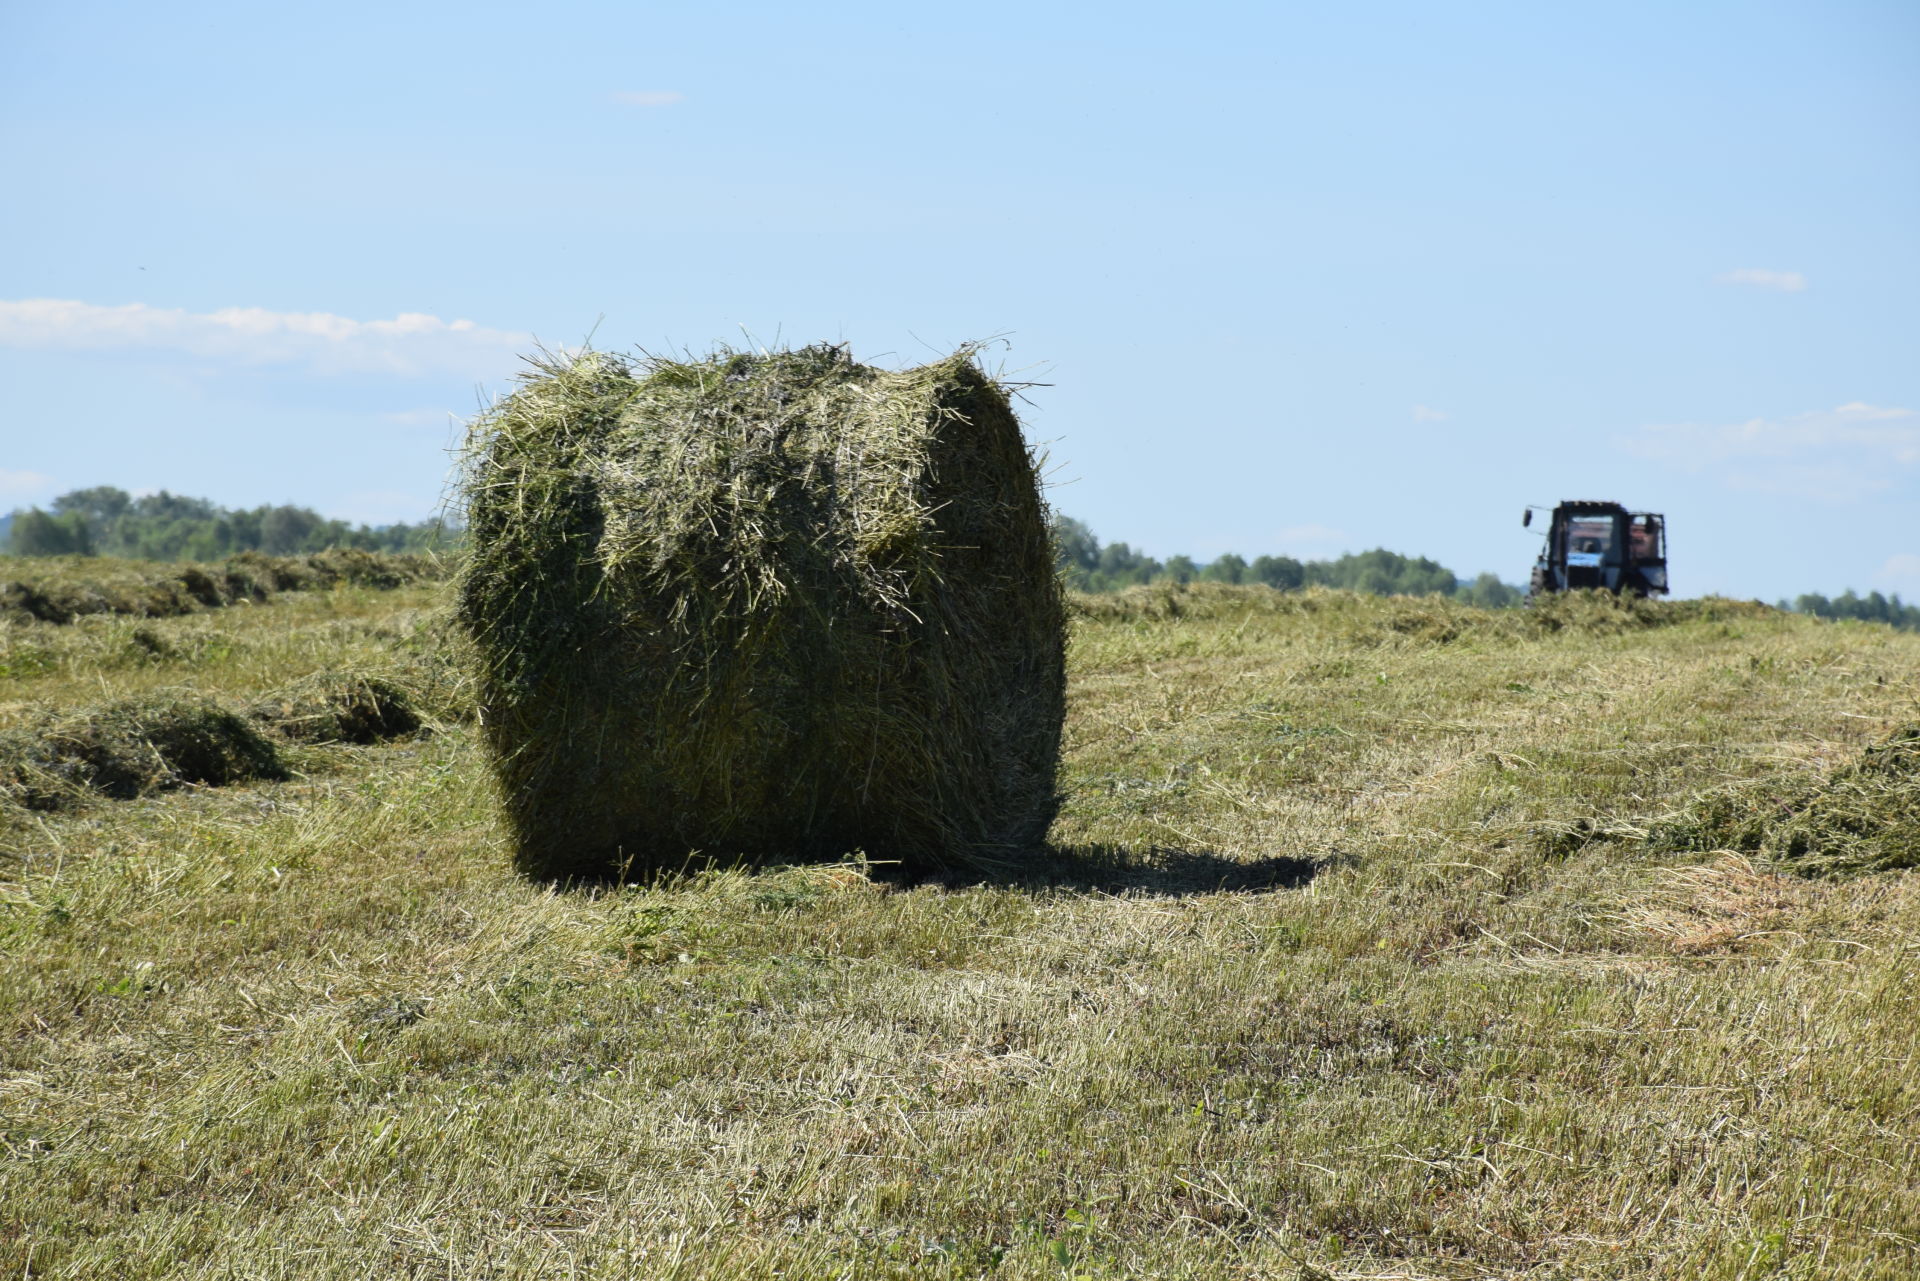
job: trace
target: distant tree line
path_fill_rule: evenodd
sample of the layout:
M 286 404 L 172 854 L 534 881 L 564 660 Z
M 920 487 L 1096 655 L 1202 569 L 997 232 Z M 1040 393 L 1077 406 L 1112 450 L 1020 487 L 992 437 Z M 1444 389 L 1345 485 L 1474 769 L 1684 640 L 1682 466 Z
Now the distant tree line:
M 208 500 L 163 492 L 135 497 L 116 487 L 102 486 L 73 491 L 56 498 L 47 507 L 12 512 L 5 547 L 17 556 L 100 555 L 159 560 L 216 560 L 245 550 L 287 556 L 335 547 L 388 552 L 418 551 L 445 545 L 452 533 L 438 521 L 370 526 L 325 518 L 309 508 L 287 505 L 227 509 Z
M 1344 555 L 1334 560 L 1304 561 L 1286 556 L 1260 555 L 1251 560 L 1230 552 L 1202 565 L 1182 554 L 1160 561 L 1121 542 L 1102 544 L 1087 525 L 1070 517 L 1055 516 L 1055 533 L 1059 562 L 1067 584 L 1082 591 L 1103 592 L 1153 582 L 1213 582 L 1265 585 L 1285 591 L 1316 585 L 1382 595 L 1442 594 L 1491 609 L 1518 605 L 1525 593 L 1488 572 L 1468 582 L 1432 559 L 1409 557 L 1381 549 Z
M 1903 630 L 1920 630 L 1920 606 L 1905 604 L 1897 593 L 1888 597 L 1875 590 L 1863 598 L 1850 589 L 1833 599 L 1817 593 L 1799 595 L 1790 606 L 1785 600 L 1779 602 L 1780 608 L 1828 619 L 1847 619 L 1886 623 Z

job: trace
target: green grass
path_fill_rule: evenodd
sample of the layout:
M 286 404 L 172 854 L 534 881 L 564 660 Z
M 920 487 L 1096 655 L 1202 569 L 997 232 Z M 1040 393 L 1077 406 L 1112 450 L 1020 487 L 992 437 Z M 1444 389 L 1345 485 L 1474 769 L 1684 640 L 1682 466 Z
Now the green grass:
M 472 729 L 448 710 L 428 733 L 375 745 L 301 744 L 289 782 L 181 790 L 54 815 L 13 813 L 0 828 L 0 1274 L 42 1277 L 1708 1277 L 1909 1277 L 1920 1271 L 1919 878 L 1899 871 L 1818 880 L 1755 853 L 1670 852 L 1649 837 L 1706 796 L 1781 779 L 1817 787 L 1916 714 L 1920 637 L 1719 604 L 1627 616 L 1579 601 L 1552 615 L 1348 596 L 1217 589 L 1083 602 L 1073 635 L 1064 803 L 1052 860 L 1026 880 L 902 885 L 887 866 L 843 864 L 684 873 L 648 887 L 560 893 L 516 878 Z M 0 724 L 171 690 L 245 707 L 309 678 L 437 662 L 439 588 L 316 591 L 184 618 L 0 624 Z

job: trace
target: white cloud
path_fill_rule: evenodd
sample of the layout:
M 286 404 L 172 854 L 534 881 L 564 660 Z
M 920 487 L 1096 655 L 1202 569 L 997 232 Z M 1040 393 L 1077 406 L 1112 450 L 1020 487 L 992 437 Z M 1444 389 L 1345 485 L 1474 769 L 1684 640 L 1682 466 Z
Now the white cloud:
M 499 376 L 511 371 L 515 355 L 532 346 L 530 335 L 481 327 L 469 320 L 446 321 L 425 313 L 403 313 L 391 319 L 362 321 L 322 312 L 283 312 L 237 307 L 202 314 L 138 303 L 104 306 L 71 300 L 0 300 L 0 346 L 64 350 L 163 349 L 253 365 L 305 365 L 322 372 L 377 372 L 407 374 L 454 371 L 479 376 Z
M 1755 268 L 1741 268 L 1725 272 L 1716 277 L 1714 282 L 1725 285 L 1750 286 L 1788 292 L 1800 292 L 1807 288 L 1808 281 L 1802 272 Z
M 1756 418 L 1732 425 L 1684 424 L 1649 426 L 1615 440 L 1621 448 L 1642 457 L 1667 462 L 1692 471 L 1714 471 L 1733 489 L 1786 493 L 1843 501 L 1891 487 L 1902 479 L 1902 470 L 1920 465 L 1920 414 L 1913 410 L 1851 402 L 1834 408 L 1777 419 Z
M 610 95 L 612 101 L 624 105 L 654 107 L 675 105 L 685 100 L 685 95 L 677 91 L 663 90 L 647 90 L 643 91 L 617 91 Z
M 1450 419 L 1451 415 L 1444 411 L 1422 404 L 1416 404 L 1412 409 L 1412 420 L 1417 423 L 1441 422 Z
M 29 500 L 50 492 L 54 486 L 52 479 L 44 474 L 27 470 L 12 470 L 0 468 L 0 500 Z
M 1920 595 L 1920 554 L 1910 553 L 1900 553 L 1889 557 L 1875 575 L 1875 585 L 1905 594 Z

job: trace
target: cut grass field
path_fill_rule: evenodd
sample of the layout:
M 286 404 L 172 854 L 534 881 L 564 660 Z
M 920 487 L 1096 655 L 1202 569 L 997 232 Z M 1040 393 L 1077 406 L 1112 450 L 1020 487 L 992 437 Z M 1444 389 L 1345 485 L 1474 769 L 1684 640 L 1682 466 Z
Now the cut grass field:
M 246 710 L 326 673 L 376 673 L 414 691 L 430 731 L 369 745 L 288 739 L 290 779 L 0 814 L 0 1275 L 46 1277 L 1632 1278 L 1909 1277 L 1920 1271 L 1920 876 L 1897 870 L 1817 878 L 1756 853 L 1674 848 L 1661 832 L 1761 779 L 1818 786 L 1920 713 L 1920 637 L 1727 605 L 1486 613 L 1447 603 L 1226 589 L 1082 599 L 1073 631 L 1063 807 L 1050 860 L 1026 878 L 910 885 L 866 862 L 685 873 L 650 886 L 556 891 L 515 877 L 477 746 L 440 659 L 442 587 L 313 591 L 181 618 L 0 623 L 0 732 L 119 700 L 192 692 Z

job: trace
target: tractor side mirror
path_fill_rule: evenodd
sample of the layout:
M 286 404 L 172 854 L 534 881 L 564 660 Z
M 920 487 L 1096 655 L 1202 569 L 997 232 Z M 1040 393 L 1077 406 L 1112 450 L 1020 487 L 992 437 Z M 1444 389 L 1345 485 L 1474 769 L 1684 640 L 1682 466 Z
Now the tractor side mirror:
M 1532 509 L 1529 507 L 1523 511 L 1523 527 L 1530 527 L 1532 520 Z

